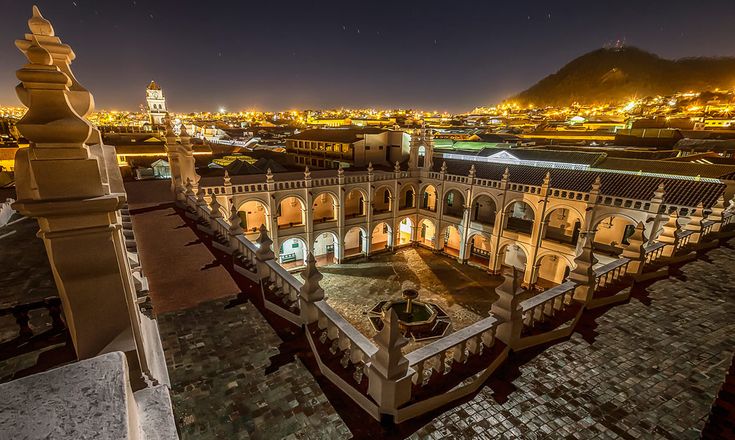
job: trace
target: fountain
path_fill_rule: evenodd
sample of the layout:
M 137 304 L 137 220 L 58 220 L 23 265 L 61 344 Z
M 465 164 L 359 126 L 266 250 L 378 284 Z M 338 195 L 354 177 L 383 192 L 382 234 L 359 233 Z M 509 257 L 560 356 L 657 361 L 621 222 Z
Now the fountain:
M 412 287 L 407 287 L 402 290 L 401 299 L 382 301 L 375 305 L 368 314 L 375 331 L 382 329 L 384 316 L 392 309 L 397 313 L 399 327 L 404 336 L 410 337 L 415 341 L 431 339 L 443 336 L 450 328 L 449 316 L 435 303 L 418 301 L 419 291 Z

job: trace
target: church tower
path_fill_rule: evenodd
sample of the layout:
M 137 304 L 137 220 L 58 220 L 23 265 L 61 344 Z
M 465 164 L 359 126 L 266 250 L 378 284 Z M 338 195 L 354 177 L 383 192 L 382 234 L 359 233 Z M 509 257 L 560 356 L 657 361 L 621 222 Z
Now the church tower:
M 147 108 L 149 116 L 150 122 L 153 125 L 162 125 L 165 123 L 165 119 L 167 112 L 165 98 L 161 88 L 152 80 L 147 88 L 146 93 Z
M 431 170 L 433 159 L 433 152 L 434 142 L 432 129 L 422 125 L 421 129 L 415 129 L 412 135 L 409 151 L 409 169 L 420 169 Z

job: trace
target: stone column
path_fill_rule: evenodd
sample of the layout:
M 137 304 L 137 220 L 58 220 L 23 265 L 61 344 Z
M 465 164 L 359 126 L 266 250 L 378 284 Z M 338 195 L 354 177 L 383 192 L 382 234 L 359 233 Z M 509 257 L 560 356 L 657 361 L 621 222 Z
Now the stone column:
M 307 243 L 306 244 L 307 252 L 312 252 L 314 244 L 314 235 L 313 212 L 314 206 L 312 188 L 312 180 L 310 171 L 307 165 L 304 172 L 305 189 L 304 193 L 305 205 L 304 209 L 305 235 Z
M 238 242 L 238 237 L 244 234 L 241 224 L 241 219 L 239 215 L 238 211 L 234 203 L 230 202 L 230 215 L 228 219 L 230 225 L 229 230 L 229 239 L 230 247 L 233 251 L 237 251 L 239 247 Z
M 258 246 L 255 254 L 257 272 L 258 276 L 261 281 L 266 278 L 269 271 L 265 267 L 267 261 L 275 259 L 275 255 L 272 248 L 273 242 L 268 235 L 268 231 L 264 224 L 259 227 L 259 237 L 255 240 Z
M 642 274 L 645 261 L 645 253 L 644 246 L 646 242 L 645 231 L 645 226 L 643 222 L 639 222 L 634 232 L 628 239 L 629 244 L 623 249 L 621 256 L 630 259 L 626 273 L 635 276 Z
M 408 361 L 402 352 L 402 348 L 410 341 L 400 333 L 397 313 L 391 308 L 385 315 L 383 327 L 374 339 L 378 349 L 371 357 L 367 375 L 369 379 L 368 393 L 378 404 L 381 413 L 391 413 L 399 407 L 410 400 L 412 383 L 411 378 L 415 371 L 409 367 Z
M 366 213 L 366 242 L 365 256 L 369 258 L 371 251 L 372 237 L 373 199 L 374 195 L 373 193 L 375 189 L 373 185 L 374 178 L 372 162 L 370 162 L 367 169 L 368 175 L 367 196 L 365 213 Z
M 492 304 L 491 310 L 494 315 L 499 317 L 502 321 L 497 328 L 496 337 L 512 348 L 520 338 L 523 325 L 523 318 L 520 306 L 522 289 L 520 290 L 517 269 L 513 268 L 513 277 L 507 276 L 504 277 L 504 282 L 499 286 L 495 290 L 499 297 L 497 301 Z
M 335 252 L 335 258 L 337 263 L 343 262 L 344 256 L 344 246 L 345 224 L 345 195 L 344 182 L 345 184 L 344 169 L 340 166 L 337 172 L 338 180 L 338 189 L 337 193 L 339 206 L 337 213 L 338 223 L 338 230 L 337 237 L 338 243 L 336 243 Z
M 592 299 L 594 292 L 596 281 L 594 270 L 594 266 L 598 262 L 593 253 L 593 246 L 595 231 L 588 231 L 580 234 L 581 251 L 575 259 L 576 267 L 571 272 L 568 279 L 575 282 L 577 286 L 573 297 L 577 300 L 587 303 Z
M 323 276 L 318 270 L 316 266 L 316 261 L 312 252 L 309 252 L 307 257 L 306 268 L 301 274 L 304 279 L 304 283 L 301 288 L 299 293 L 300 303 L 300 310 L 302 323 L 306 325 L 316 322 L 318 319 L 318 311 L 314 303 L 324 299 L 324 291 L 320 285 L 320 282 Z
M 39 236 L 43 239 L 61 299 L 70 334 L 78 357 L 82 359 L 113 351 L 123 351 L 128 359 L 134 388 L 145 386 L 144 375 L 155 381 L 168 382 L 165 366 L 161 367 L 162 355 L 155 322 L 141 316 L 136 300 L 136 293 L 127 254 L 119 210 L 125 203 L 125 194 L 113 193 L 103 182 L 99 157 L 91 157 L 85 143 L 94 130 L 71 106 L 68 95 L 71 82 L 68 76 L 55 66 L 48 51 L 34 41 L 24 51 L 30 62 L 16 73 L 21 83 L 16 89 L 20 99 L 29 109 L 17 125 L 18 131 L 31 142 L 30 148 L 18 150 L 15 166 L 18 200 L 13 207 L 24 215 L 36 218 L 40 227 Z

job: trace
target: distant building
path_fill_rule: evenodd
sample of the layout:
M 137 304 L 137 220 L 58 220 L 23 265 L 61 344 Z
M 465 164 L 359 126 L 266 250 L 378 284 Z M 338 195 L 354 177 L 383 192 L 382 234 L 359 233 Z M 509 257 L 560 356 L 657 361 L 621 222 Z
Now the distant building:
M 363 167 L 371 163 L 375 165 L 390 165 L 397 161 L 403 161 L 408 155 L 410 136 L 402 131 L 373 128 L 352 128 L 336 129 L 314 129 L 295 134 L 286 139 L 286 149 L 294 163 L 319 168 L 337 168 L 341 165 L 345 167 Z
M 149 115 L 150 123 L 153 125 L 163 125 L 167 112 L 165 97 L 161 88 L 152 80 L 146 91 L 147 110 Z

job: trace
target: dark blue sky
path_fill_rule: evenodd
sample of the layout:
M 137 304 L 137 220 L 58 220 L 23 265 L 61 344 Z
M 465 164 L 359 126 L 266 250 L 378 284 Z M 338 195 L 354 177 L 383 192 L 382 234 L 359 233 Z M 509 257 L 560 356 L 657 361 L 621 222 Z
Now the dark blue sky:
M 12 43 L 23 35 L 34 2 L 54 25 L 57 35 L 73 47 L 78 57 L 73 67 L 78 79 L 94 93 L 99 108 L 135 109 L 143 102 L 145 85 L 154 78 L 163 88 L 173 111 L 240 109 L 281 110 L 307 108 L 375 106 L 460 111 L 494 103 L 529 86 L 577 56 L 620 39 L 665 57 L 735 55 L 735 0 L 662 1 L 653 0 L 481 1 L 315 1 L 57 0 L 0 0 L 0 104 L 16 104 L 14 71 L 26 61 Z

